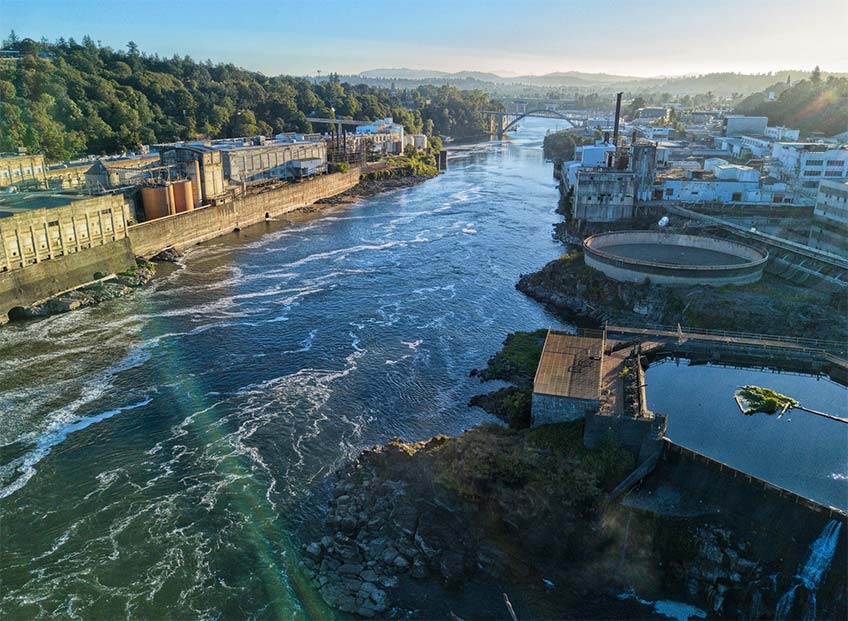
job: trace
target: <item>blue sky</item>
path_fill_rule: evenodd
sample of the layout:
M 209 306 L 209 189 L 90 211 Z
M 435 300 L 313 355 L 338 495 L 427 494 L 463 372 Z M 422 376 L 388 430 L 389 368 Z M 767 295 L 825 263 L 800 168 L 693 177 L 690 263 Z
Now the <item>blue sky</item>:
M 395 1 L 373 0 L 259 0 L 252 2 L 212 0 L 0 0 L 0 32 L 4 36 L 13 28 L 19 36 L 79 39 L 86 34 L 108 46 L 123 47 L 132 39 L 146 52 L 163 55 L 188 54 L 197 59 L 230 62 L 267 73 L 315 74 L 317 70 L 353 73 L 376 67 L 405 67 L 447 70 L 477 70 L 535 74 L 574 70 L 647 76 L 724 71 L 759 72 L 788 68 L 809 70 L 816 64 L 829 71 L 848 71 L 848 0 L 710 0 L 706 1 L 652 0 L 461 0 Z

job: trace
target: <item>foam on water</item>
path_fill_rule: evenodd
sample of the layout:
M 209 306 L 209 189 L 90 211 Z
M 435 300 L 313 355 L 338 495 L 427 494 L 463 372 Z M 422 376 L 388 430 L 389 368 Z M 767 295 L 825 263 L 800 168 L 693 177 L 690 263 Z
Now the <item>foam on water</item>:
M 4 498 L 21 489 L 36 473 L 35 465 L 47 456 L 54 447 L 64 441 L 70 434 L 84 429 L 91 425 L 105 420 L 123 412 L 146 406 L 153 399 L 147 398 L 142 401 L 103 412 L 96 415 L 81 418 L 71 423 L 63 423 L 65 416 L 60 417 L 51 430 L 37 437 L 35 441 L 35 447 L 23 455 L 0 467 L 0 479 L 6 484 L 0 484 L 0 499 Z M 70 410 L 75 410 L 80 405 L 76 401 Z

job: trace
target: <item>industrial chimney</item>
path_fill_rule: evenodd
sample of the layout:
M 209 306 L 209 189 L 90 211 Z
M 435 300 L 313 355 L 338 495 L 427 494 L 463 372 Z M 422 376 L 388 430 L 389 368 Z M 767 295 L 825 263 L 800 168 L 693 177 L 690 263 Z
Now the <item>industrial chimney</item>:
M 617 149 L 618 145 L 619 130 L 621 107 L 621 101 L 623 93 L 619 92 L 616 96 L 616 100 L 615 117 L 613 135 L 613 144 Z

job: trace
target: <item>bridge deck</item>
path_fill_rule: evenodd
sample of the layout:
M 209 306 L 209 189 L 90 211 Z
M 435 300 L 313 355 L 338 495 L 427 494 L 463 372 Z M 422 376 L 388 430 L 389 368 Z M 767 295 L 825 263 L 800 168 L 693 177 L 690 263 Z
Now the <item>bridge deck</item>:
M 605 327 L 608 334 L 636 335 L 646 337 L 668 339 L 705 341 L 768 348 L 790 349 L 798 351 L 814 352 L 819 353 L 830 362 L 843 366 L 847 364 L 845 360 L 827 352 L 828 347 L 840 346 L 839 343 L 809 339 L 772 337 L 768 335 L 747 335 L 720 331 L 712 332 L 691 331 L 657 328 L 641 328 L 609 325 Z

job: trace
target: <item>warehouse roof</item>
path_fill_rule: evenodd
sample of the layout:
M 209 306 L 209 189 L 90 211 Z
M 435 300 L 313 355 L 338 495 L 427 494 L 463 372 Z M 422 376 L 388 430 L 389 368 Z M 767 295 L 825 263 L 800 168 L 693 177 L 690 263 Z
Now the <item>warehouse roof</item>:
M 585 399 L 597 400 L 600 396 L 600 384 L 603 349 L 603 338 L 597 338 L 576 336 L 549 331 L 547 335 L 534 381 L 534 392 L 540 394 Z
M 67 206 L 78 201 L 92 198 L 91 196 L 77 193 L 26 192 L 24 193 L 8 193 L 0 194 L 0 217 L 8 217 L 23 212 L 38 209 L 47 209 Z

